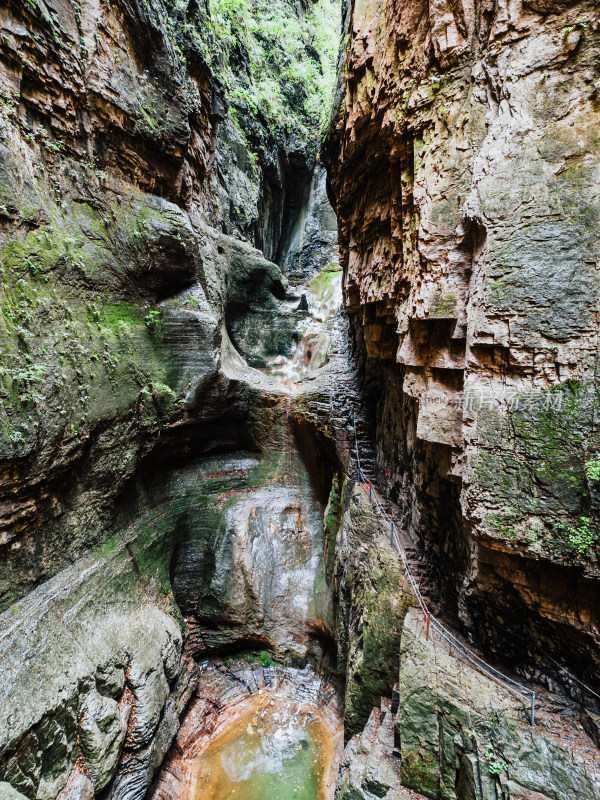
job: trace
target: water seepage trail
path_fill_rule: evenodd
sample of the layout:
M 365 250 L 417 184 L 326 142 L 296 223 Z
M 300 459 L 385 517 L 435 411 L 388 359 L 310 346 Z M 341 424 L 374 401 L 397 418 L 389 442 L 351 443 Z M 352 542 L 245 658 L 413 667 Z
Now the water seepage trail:
M 312 278 L 307 285 L 294 287 L 294 294 L 302 299 L 306 307 L 306 316 L 297 326 L 295 332 L 295 342 L 289 357 L 279 356 L 272 359 L 263 371 L 278 379 L 283 386 L 290 392 L 306 377 L 320 368 L 327 362 L 329 343 L 328 324 L 342 306 L 342 274 L 338 264 L 331 264 Z
M 341 305 L 342 274 L 338 265 L 332 263 L 286 299 L 299 320 L 295 332 L 296 344 L 290 356 L 274 358 L 263 371 L 275 378 L 286 393 L 284 426 L 273 453 L 265 455 L 256 467 L 257 485 L 249 469 L 247 478 L 240 474 L 243 470 L 222 463 L 205 480 L 218 483 L 214 491 L 226 517 L 214 555 L 216 577 L 200 597 L 219 602 L 239 624 L 237 630 L 246 623 L 250 598 L 252 634 L 301 655 L 306 651 L 308 622 L 323 623 L 329 605 L 318 586 L 325 585 L 321 572 L 323 502 L 317 502 L 310 476 L 297 448 L 290 419 L 294 395 L 302 381 L 314 379 L 328 359 L 332 328 Z M 318 691 L 308 705 L 309 687 L 321 680 L 304 678 L 294 689 L 294 681 L 283 680 L 283 686 L 252 697 L 244 709 L 232 702 L 228 690 L 218 694 L 221 707 L 218 726 L 184 769 L 187 800 L 331 800 L 344 739 L 340 710 L 316 702 Z M 210 619 L 199 618 L 195 621 L 205 643 L 211 639 Z M 221 484 L 223 475 L 236 473 L 232 490 Z
M 213 740 L 198 760 L 192 800 L 323 800 L 326 796 L 326 771 L 332 756 L 329 729 L 315 712 L 289 700 L 258 698 L 256 702 L 219 736 Z

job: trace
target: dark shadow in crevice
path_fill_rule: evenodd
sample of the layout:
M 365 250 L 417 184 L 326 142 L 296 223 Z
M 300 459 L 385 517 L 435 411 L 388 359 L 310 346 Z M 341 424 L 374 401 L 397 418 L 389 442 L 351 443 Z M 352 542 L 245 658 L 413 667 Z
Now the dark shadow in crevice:
M 296 415 L 291 418 L 292 430 L 298 450 L 307 469 L 315 495 L 323 508 L 327 505 L 330 496 L 334 475 L 342 470 L 342 465 L 337 453 L 335 442 L 303 416 Z

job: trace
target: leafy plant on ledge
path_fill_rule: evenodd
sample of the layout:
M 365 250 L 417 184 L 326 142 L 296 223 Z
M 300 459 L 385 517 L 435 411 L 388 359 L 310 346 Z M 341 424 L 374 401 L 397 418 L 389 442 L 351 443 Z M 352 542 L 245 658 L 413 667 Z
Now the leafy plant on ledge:
M 596 456 L 585 464 L 585 473 L 588 480 L 595 481 L 600 481 L 600 456 Z

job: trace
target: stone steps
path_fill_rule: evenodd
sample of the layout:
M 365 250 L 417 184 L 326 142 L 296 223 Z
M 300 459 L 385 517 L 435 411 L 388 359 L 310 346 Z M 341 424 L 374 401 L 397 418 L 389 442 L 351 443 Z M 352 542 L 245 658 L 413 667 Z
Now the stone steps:
M 389 518 L 394 522 L 396 535 L 399 540 L 410 570 L 411 575 L 415 581 L 427 606 L 433 608 L 434 604 L 428 588 L 430 577 L 428 566 L 423 559 L 422 553 L 418 546 L 406 533 L 403 529 L 401 523 L 401 518 L 397 507 L 393 502 L 384 498 L 378 492 L 378 499 L 380 504 Z

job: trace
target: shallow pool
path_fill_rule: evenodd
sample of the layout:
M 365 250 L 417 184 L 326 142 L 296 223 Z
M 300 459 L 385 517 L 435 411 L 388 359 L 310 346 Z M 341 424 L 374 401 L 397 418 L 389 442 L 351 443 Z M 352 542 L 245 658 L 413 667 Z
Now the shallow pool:
M 328 730 L 318 716 L 299 707 L 297 703 L 270 699 L 260 700 L 245 712 L 211 743 L 198 759 L 193 796 L 194 800 L 315 800 L 322 800 L 325 796 L 324 779 L 325 767 L 330 756 Z

